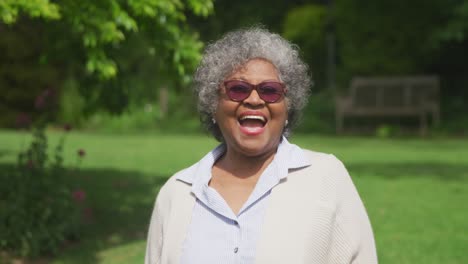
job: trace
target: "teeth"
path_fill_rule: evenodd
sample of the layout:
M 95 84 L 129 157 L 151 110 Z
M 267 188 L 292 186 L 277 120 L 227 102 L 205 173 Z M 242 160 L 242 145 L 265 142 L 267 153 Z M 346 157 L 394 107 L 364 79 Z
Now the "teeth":
M 248 119 L 252 119 L 259 120 L 263 122 L 265 122 L 266 121 L 264 117 L 263 116 L 251 115 L 246 115 L 244 116 L 243 116 L 239 119 L 242 121 Z

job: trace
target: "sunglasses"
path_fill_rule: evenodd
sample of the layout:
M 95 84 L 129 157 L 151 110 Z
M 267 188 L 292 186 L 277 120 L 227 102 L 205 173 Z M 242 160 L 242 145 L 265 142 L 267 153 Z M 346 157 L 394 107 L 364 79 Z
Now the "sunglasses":
M 279 82 L 271 81 L 267 81 L 254 85 L 244 81 L 238 80 L 229 80 L 224 82 L 225 91 L 230 100 L 238 102 L 247 99 L 250 95 L 253 90 L 256 90 L 260 98 L 264 101 L 268 103 L 274 103 L 281 99 L 287 91 L 284 84 Z

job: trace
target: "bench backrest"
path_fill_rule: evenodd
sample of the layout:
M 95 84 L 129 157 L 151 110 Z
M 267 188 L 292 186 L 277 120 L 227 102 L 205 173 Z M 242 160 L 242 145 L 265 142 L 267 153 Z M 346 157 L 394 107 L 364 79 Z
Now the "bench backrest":
M 349 94 L 351 100 L 354 107 L 390 108 L 393 107 L 416 107 L 431 103 L 438 102 L 439 84 L 439 79 L 435 76 L 409 76 L 407 77 L 373 77 L 369 78 L 361 77 L 356 77 L 352 79 Z

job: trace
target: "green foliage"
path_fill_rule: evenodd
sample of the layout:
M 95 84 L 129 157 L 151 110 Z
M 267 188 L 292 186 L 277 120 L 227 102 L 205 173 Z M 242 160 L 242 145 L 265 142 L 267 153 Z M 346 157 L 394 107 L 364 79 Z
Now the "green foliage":
M 118 71 L 118 67 L 113 58 L 108 55 L 109 49 L 113 46 L 121 44 L 129 34 L 137 32 L 144 33 L 150 26 L 159 26 L 163 30 L 172 35 L 175 39 L 182 35 L 185 39 L 194 37 L 185 33 L 181 26 L 185 19 L 186 8 L 196 15 L 207 16 L 213 8 L 211 0 L 191 0 L 185 5 L 182 1 L 140 0 L 133 0 L 124 2 L 115 0 L 95 1 L 77 1 L 70 0 L 51 3 L 47 0 L 36 0 L 34 1 L 1 1 L 0 6 L 0 19 L 9 24 L 16 22 L 21 12 L 30 17 L 41 17 L 55 20 L 61 25 L 63 38 L 68 38 L 70 34 L 78 37 L 87 54 L 86 68 L 88 72 L 98 74 L 101 78 L 106 79 L 115 77 Z M 175 60 L 176 67 L 181 67 L 179 61 Z M 192 49 L 199 51 L 195 45 Z
M 106 112 L 96 112 L 89 117 L 83 125 L 83 129 L 88 130 L 115 133 L 123 133 L 143 131 L 154 131 L 159 129 L 158 125 L 159 116 L 159 112 L 157 108 L 150 104 L 148 104 L 144 107 L 138 108 L 130 107 L 120 115 L 113 115 Z
M 292 0 L 288 1 L 280 0 L 256 0 L 258 1 L 244 0 L 233 1 L 227 0 L 216 0 L 214 7 L 214 11 L 212 15 L 208 17 L 197 17 L 189 16 L 189 23 L 198 29 L 201 34 L 201 38 L 206 41 L 212 41 L 219 38 L 222 35 L 231 30 L 254 25 L 264 25 L 270 30 L 274 32 L 280 32 L 283 28 L 284 19 L 289 9 L 299 6 L 304 4 L 304 0 Z
M 387 0 L 381 1 L 365 1 L 357 2 L 349 0 L 336 1 L 336 12 L 335 16 L 338 36 L 340 40 L 342 61 L 344 70 L 352 74 L 373 75 L 406 74 L 414 72 L 420 67 L 421 59 L 429 52 L 427 44 L 429 43 L 431 30 L 439 23 L 435 18 L 439 17 L 437 1 L 391 1 Z M 418 13 L 417 19 L 412 15 Z
M 80 84 L 74 79 L 69 79 L 64 82 L 61 95 L 59 99 L 59 106 L 57 120 L 58 123 L 65 123 L 72 124 L 79 128 L 84 120 L 84 113 L 86 102 L 84 97 L 80 94 L 78 85 Z
M 323 6 L 311 4 L 307 4 L 307 5 L 296 7 L 290 10 L 285 18 L 284 27 L 284 35 L 285 37 L 294 41 L 299 40 L 308 41 L 312 44 L 305 43 L 305 47 L 301 45 L 302 49 L 306 49 L 306 47 L 317 45 L 316 44 L 318 41 L 323 40 L 324 31 L 326 22 L 326 8 Z M 303 34 L 307 31 L 307 35 Z
M 87 114 L 103 109 L 120 114 L 131 103 L 141 103 L 136 97 L 150 94 L 164 84 L 172 89 L 181 89 L 190 82 L 190 76 L 199 60 L 203 44 L 199 39 L 198 35 L 187 23 L 187 15 L 206 17 L 212 12 L 213 4 L 211 0 L 190 0 L 186 1 L 158 0 L 128 0 L 76 1 L 72 0 L 58 1 L 35 1 L 0 1 L 0 29 L 4 37 L 0 42 L 0 48 L 6 47 L 0 56 L 0 92 L 9 91 L 16 91 L 24 97 L 25 104 L 18 104 L 19 98 L 11 96 L 0 102 L 0 110 L 4 110 L 10 114 L 0 120 L 3 125 L 12 126 L 15 114 L 23 111 L 34 116 L 33 110 L 27 108 L 37 95 L 34 91 L 52 87 L 61 95 L 63 86 L 71 79 L 77 83 L 78 91 L 86 99 L 82 111 Z M 141 73 L 150 78 L 135 80 L 142 77 Z M 144 91 L 134 96 L 134 90 Z M 48 78 L 52 74 L 57 78 Z M 43 71 L 53 73 L 46 75 Z M 42 87 L 36 87 L 38 82 Z
M 468 1 L 460 1 L 457 5 L 452 5 L 452 9 L 449 9 L 450 19 L 443 25 L 439 29 L 435 31 L 434 36 L 436 42 L 447 42 L 451 41 L 462 42 L 468 38 Z
M 5 23 L 10 24 L 16 22 L 22 11 L 29 16 L 34 18 L 39 17 L 52 20 L 61 19 L 60 10 L 58 5 L 47 0 L 2 0 L 0 3 L 0 21 L 4 21 Z
M 71 186 L 67 185 L 66 177 L 69 176 L 63 166 L 63 151 L 65 135 L 59 140 L 51 156 L 48 150 L 48 143 L 43 124 L 39 124 L 34 130 L 32 141 L 27 149 L 19 154 L 16 169 L 4 172 L 0 194 L 0 214 L 2 218 L 0 222 L 0 248 L 22 256 L 37 256 L 43 254 L 56 254 L 65 241 L 78 238 L 77 228 L 80 220 L 79 215 L 80 207 L 74 204 Z
M 168 133 L 179 133 L 182 131 L 185 133 L 199 133 L 202 129 L 199 121 L 199 117 L 193 109 L 189 107 L 180 105 L 180 101 L 187 101 L 190 99 L 183 99 L 173 93 L 170 96 L 168 104 L 169 112 L 166 117 L 162 115 L 159 103 L 151 102 L 130 106 L 118 116 L 104 111 L 100 111 L 92 114 L 82 122 L 81 128 L 87 131 L 96 131 L 110 133 L 136 133 L 144 131 L 163 134 Z
M 319 92 L 313 92 L 310 98 L 308 104 L 304 110 L 302 121 L 299 126 L 297 130 L 300 133 L 307 133 L 314 132 L 312 133 L 335 134 L 334 111 L 334 100 L 332 92 L 329 90 L 323 90 Z
M 0 189 L 0 213 L 1 217 L 0 224 L 0 249 L 8 251 L 15 255 L 28 256 L 34 256 L 57 253 L 65 241 L 78 238 L 77 228 L 80 221 L 80 205 L 74 204 L 73 197 L 79 204 L 83 201 L 85 193 L 81 190 L 72 192 L 72 186 L 68 184 L 69 171 L 65 170 L 63 154 L 66 134 L 61 136 L 53 150 L 51 150 L 45 130 L 53 117 L 57 108 L 57 95 L 54 89 L 46 89 L 35 98 L 34 107 L 38 113 L 33 119 L 24 113 L 19 120 L 19 125 L 24 128 L 32 127 L 32 140 L 26 149 L 21 149 L 18 157 L 16 166 L 3 172 Z M 67 133 L 72 128 L 67 124 L 64 128 Z M 78 152 L 80 158 L 84 156 L 84 150 Z
M 283 33 L 286 38 L 298 45 L 301 51 L 303 59 L 307 62 L 311 70 L 314 81 L 314 89 L 322 89 L 325 87 L 326 51 L 326 43 L 325 39 L 327 22 L 327 12 L 326 7 L 316 4 L 308 4 L 290 9 L 285 18 L 283 29 Z
M 376 137 L 381 138 L 389 138 L 392 136 L 396 135 L 397 133 L 398 128 L 387 124 L 384 124 L 377 127 L 375 133 Z
M 56 91 L 61 82 L 61 70 L 57 67 L 52 67 L 46 62 L 46 58 L 42 56 L 43 45 L 35 45 L 43 39 L 42 30 L 31 29 L 29 21 L 24 21 L 13 26 L 4 25 L 0 24 L 1 37 L 0 42 L 0 92 L 2 95 L 0 98 L 0 110 L 2 114 L 0 118 L 0 126 L 14 128 L 16 116 L 21 113 L 27 114 L 33 118 L 39 115 L 34 106 L 34 101 L 45 89 L 52 89 Z
M 377 75 L 420 74 L 429 70 L 436 63 L 440 63 L 438 54 L 445 48 L 439 45 L 442 40 L 447 41 L 455 40 L 461 41 L 465 38 L 468 27 L 467 21 L 468 9 L 466 2 L 436 0 L 424 1 L 426 0 L 406 1 L 402 0 L 364 1 L 341 0 L 336 2 L 334 16 L 340 48 L 340 72 L 346 81 L 353 75 Z

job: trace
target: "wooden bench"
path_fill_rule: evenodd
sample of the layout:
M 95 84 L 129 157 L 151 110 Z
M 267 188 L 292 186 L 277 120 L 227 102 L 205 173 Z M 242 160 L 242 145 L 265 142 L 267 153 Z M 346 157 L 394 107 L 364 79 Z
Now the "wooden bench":
M 440 121 L 439 98 L 439 79 L 435 76 L 405 76 L 403 77 L 373 77 L 371 78 L 359 77 L 352 78 L 348 96 L 338 96 L 335 101 L 336 127 L 338 133 L 342 133 L 344 129 L 344 118 L 351 116 L 414 116 L 419 117 L 420 123 L 420 131 L 421 135 L 427 134 L 428 120 L 428 115 L 432 116 L 433 124 L 438 125 Z

